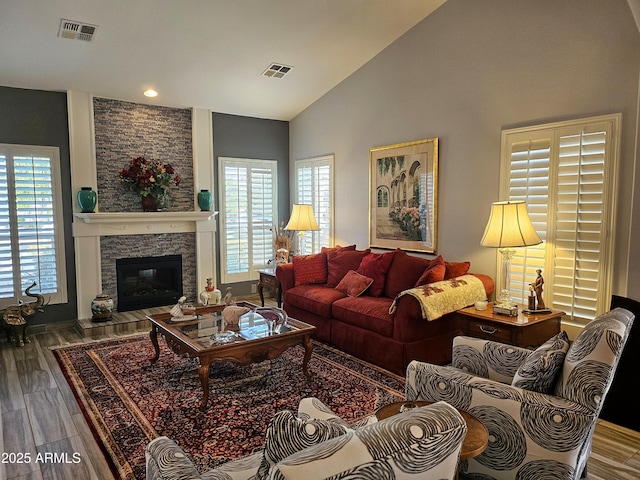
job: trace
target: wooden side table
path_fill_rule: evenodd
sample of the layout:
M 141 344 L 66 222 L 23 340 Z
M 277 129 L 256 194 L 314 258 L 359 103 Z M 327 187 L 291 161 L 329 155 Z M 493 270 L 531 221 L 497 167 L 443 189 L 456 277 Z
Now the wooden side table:
M 517 317 L 512 317 L 493 313 L 493 303 L 489 303 L 487 309 L 483 311 L 476 310 L 474 306 L 468 307 L 458 311 L 462 318 L 462 326 L 463 334 L 468 336 L 501 342 L 523 347 L 537 347 L 561 331 L 561 320 L 565 313 L 553 310 L 549 313 L 531 314 L 524 314 L 520 310 Z
M 266 288 L 269 290 L 274 291 L 276 297 L 277 305 L 280 309 L 281 305 L 281 287 L 279 282 L 276 277 L 275 269 L 265 269 L 263 270 L 259 270 L 259 283 L 257 284 L 257 288 L 261 301 L 261 306 L 265 307 L 264 306 L 264 300 L 263 289 Z

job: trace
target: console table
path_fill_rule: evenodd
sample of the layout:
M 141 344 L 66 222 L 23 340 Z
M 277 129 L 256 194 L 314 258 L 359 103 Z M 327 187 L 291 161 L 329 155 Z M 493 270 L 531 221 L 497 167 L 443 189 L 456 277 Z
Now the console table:
M 468 336 L 501 342 L 522 347 L 537 347 L 561 331 L 561 320 L 565 313 L 553 310 L 549 313 L 525 314 L 520 311 L 514 317 L 493 313 L 493 303 L 489 303 L 486 310 L 478 310 L 473 306 L 462 309 L 458 311 L 462 318 L 462 326 L 463 334 Z

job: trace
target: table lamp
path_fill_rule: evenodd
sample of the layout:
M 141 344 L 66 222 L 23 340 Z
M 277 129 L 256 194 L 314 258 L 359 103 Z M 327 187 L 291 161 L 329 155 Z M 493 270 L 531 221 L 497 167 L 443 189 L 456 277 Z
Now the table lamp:
M 283 230 L 297 231 L 299 232 L 308 231 L 314 231 L 321 230 L 315 218 L 312 205 L 304 204 L 294 204 L 289 221 Z
M 542 243 L 532 224 L 523 201 L 503 201 L 492 203 L 491 212 L 481 242 L 483 246 L 498 248 L 503 257 L 501 281 L 501 290 L 497 302 L 506 309 L 511 309 L 515 306 L 511 303 L 510 285 L 510 272 L 511 260 L 515 252 L 515 247 L 522 247 L 536 245 Z

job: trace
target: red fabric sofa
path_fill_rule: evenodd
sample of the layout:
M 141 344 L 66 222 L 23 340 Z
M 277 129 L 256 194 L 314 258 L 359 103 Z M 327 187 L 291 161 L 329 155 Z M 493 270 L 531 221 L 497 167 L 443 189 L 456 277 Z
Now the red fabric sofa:
M 436 320 L 428 321 L 422 318 L 420 304 L 414 297 L 407 295 L 399 297 L 394 315 L 388 312 L 394 299 L 400 292 L 417 286 L 468 274 L 469 262 L 445 262 L 440 256 L 433 260 L 409 255 L 400 249 L 382 254 L 355 250 L 355 246 L 325 249 L 319 254 L 295 257 L 292 263 L 277 266 L 276 273 L 283 294 L 283 307 L 289 316 L 316 326 L 315 339 L 330 344 L 352 355 L 403 376 L 408 363 L 413 359 L 436 364 L 445 364 L 451 361 L 453 338 L 461 333 L 461 319 L 455 311 Z M 340 289 L 342 280 L 351 269 L 375 281 L 359 296 L 349 296 Z M 482 281 L 488 296 L 494 291 L 494 282 L 488 275 L 473 274 Z

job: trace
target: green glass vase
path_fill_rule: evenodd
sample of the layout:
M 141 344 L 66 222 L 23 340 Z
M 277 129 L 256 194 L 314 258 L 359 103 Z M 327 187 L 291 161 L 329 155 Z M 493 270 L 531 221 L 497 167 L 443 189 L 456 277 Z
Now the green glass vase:
M 213 204 L 213 199 L 212 194 L 209 190 L 203 189 L 197 194 L 198 205 L 201 211 L 211 211 Z
M 82 213 L 94 213 L 97 202 L 97 193 L 91 189 L 93 187 L 81 187 L 81 189 L 77 194 L 77 201 Z

